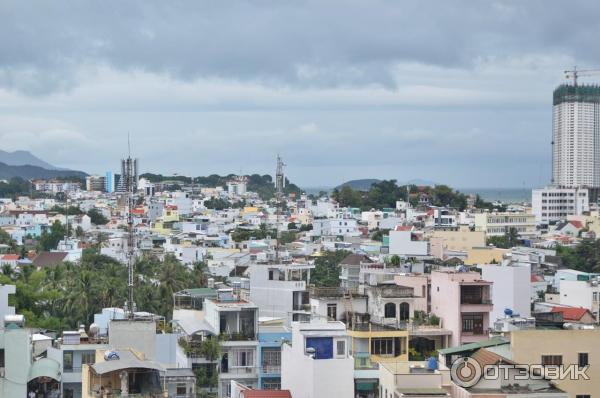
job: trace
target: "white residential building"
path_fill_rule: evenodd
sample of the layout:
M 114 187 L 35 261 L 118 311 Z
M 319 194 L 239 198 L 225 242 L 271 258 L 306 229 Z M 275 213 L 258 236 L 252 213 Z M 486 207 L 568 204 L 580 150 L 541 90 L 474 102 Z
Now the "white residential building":
M 261 317 L 281 318 L 295 321 L 300 320 L 304 316 L 308 316 L 310 312 L 307 284 L 310 280 L 310 272 L 314 265 L 304 264 L 255 264 L 249 267 L 250 281 L 250 300 L 259 307 Z
M 313 220 L 313 225 L 312 236 L 316 237 L 325 236 L 338 236 L 355 237 L 361 235 L 357 227 L 357 220 L 350 218 L 339 217 L 337 218 L 317 219 Z
M 582 188 L 574 188 L 554 187 L 550 186 L 545 188 L 532 190 L 532 213 L 534 214 L 536 222 L 545 224 L 556 221 L 563 220 L 572 215 L 581 215 L 585 212 L 589 212 L 589 194 L 588 189 Z
M 283 344 L 282 352 L 281 388 L 290 390 L 293 397 L 300 398 L 354 398 L 354 359 L 349 353 L 349 337 L 344 323 L 336 321 L 315 320 L 309 323 L 300 322 L 292 324 L 292 344 Z
M 429 242 L 425 240 L 422 231 L 414 231 L 412 227 L 407 227 L 399 226 L 394 230 L 389 232 L 389 254 L 410 257 L 421 257 L 430 255 L 430 246 Z
M 530 317 L 531 313 L 531 272 L 528 266 L 485 264 L 478 267 L 482 269 L 482 279 L 493 283 L 491 298 L 494 305 L 490 312 L 489 323 L 490 327 L 493 327 L 495 321 L 505 317 L 504 310 L 509 308 L 514 314 L 518 314 L 522 317 Z
M 560 284 L 560 304 L 576 307 L 582 307 L 590 310 L 598 322 L 600 294 L 600 284 L 597 278 L 586 281 L 563 280 Z

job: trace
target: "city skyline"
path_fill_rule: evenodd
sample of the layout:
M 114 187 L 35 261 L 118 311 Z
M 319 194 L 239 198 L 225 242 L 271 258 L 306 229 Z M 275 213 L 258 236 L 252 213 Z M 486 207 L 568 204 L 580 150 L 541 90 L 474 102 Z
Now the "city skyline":
M 350 179 L 372 178 L 405 180 L 424 179 L 459 187 L 542 187 L 551 181 L 552 91 L 564 81 L 563 71 L 575 65 L 592 68 L 600 63 L 593 46 L 593 24 L 568 24 L 573 34 L 560 36 L 568 21 L 563 21 L 563 6 L 554 2 L 496 2 L 476 5 L 419 3 L 322 3 L 309 1 L 297 6 L 274 4 L 262 9 L 241 1 L 224 5 L 185 5 L 133 3 L 116 16 L 92 5 L 69 8 L 63 4 L 47 10 L 9 2 L 1 6 L 5 19 L 0 34 L 13 40 L 0 44 L 3 56 L 0 60 L 0 135 L 4 150 L 28 150 L 52 164 L 102 175 L 121 158 L 130 132 L 135 155 L 143 160 L 141 172 L 188 175 L 273 173 L 273 158 L 278 152 L 289 162 L 289 179 L 303 187 L 334 186 Z M 580 3 L 570 9 L 580 22 L 593 18 L 596 4 Z

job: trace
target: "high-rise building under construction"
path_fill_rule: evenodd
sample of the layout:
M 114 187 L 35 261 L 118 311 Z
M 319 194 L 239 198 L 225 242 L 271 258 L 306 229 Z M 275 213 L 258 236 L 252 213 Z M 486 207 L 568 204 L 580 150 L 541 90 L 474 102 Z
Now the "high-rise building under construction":
M 600 85 L 577 85 L 576 80 L 573 84 L 562 84 L 553 92 L 553 128 L 552 151 L 552 182 L 554 186 L 569 188 L 600 188 Z

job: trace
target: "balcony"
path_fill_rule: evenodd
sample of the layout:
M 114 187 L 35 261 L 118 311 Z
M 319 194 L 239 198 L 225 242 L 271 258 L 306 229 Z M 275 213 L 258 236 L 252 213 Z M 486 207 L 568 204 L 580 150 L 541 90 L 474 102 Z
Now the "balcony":
M 348 294 L 358 295 L 358 288 L 329 287 L 310 287 L 310 297 L 342 297 Z
M 281 373 L 281 365 L 277 365 L 263 364 L 261 367 L 261 373 L 264 374 L 277 374 L 277 375 Z
M 221 371 L 220 376 L 225 377 L 238 377 L 243 378 L 247 377 L 250 378 L 258 378 L 257 374 L 258 368 L 255 366 L 228 366 L 228 368 L 224 369 L 222 367 Z
M 484 298 L 476 300 L 461 301 L 461 312 L 473 313 L 474 312 L 490 312 L 493 308 L 493 304 L 491 299 Z
M 489 337 L 490 330 L 488 329 L 482 329 L 481 331 L 475 332 L 461 332 L 461 343 L 468 343 L 477 342 L 488 339 Z

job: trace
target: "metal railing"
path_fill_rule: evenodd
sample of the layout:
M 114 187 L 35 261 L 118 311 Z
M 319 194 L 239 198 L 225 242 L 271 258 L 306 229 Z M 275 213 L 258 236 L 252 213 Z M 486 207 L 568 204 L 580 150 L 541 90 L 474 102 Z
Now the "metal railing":
M 262 373 L 269 374 L 280 374 L 281 372 L 281 365 L 264 365 L 264 363 L 261 367 L 261 369 Z

